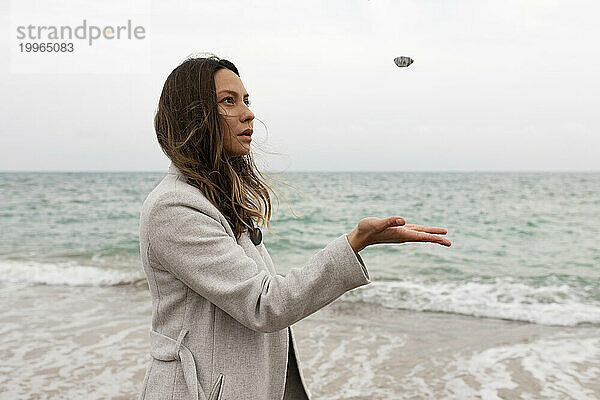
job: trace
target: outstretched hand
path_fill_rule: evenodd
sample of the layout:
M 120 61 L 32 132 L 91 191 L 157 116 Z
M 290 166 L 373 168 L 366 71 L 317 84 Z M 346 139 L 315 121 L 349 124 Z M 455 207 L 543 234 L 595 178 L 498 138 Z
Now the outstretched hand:
M 451 242 L 447 239 L 437 235 L 443 235 L 447 233 L 446 229 L 412 224 L 405 224 L 405 219 L 395 216 L 385 218 L 369 217 L 361 219 L 358 225 L 348 235 L 348 240 L 352 248 L 357 252 L 372 244 L 387 243 L 422 242 L 428 242 L 437 243 L 446 246 L 450 246 Z

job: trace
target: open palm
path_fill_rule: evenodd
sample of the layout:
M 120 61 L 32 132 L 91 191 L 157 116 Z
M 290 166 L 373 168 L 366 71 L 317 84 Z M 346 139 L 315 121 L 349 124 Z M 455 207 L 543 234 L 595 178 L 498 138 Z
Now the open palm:
M 447 239 L 439 235 L 446 235 L 447 229 L 413 224 L 405 224 L 405 219 L 395 216 L 385 218 L 369 217 L 361 219 L 358 225 L 349 235 L 349 240 L 359 251 L 363 248 L 369 245 L 383 243 L 427 242 L 436 243 L 446 246 L 450 246 L 451 242 Z

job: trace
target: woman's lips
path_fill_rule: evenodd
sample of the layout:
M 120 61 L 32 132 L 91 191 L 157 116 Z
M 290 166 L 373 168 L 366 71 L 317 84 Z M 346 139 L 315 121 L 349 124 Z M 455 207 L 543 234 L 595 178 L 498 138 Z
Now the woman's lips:
M 250 135 L 239 135 L 237 136 L 241 138 L 241 140 L 249 141 L 253 140 L 252 139 Z

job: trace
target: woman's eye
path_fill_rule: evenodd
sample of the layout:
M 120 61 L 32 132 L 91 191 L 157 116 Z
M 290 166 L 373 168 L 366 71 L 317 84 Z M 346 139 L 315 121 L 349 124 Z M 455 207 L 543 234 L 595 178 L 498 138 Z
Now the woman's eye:
M 231 96 L 229 96 L 225 98 L 224 97 L 222 101 L 226 101 L 230 100 L 232 102 L 229 104 L 234 104 L 235 102 L 233 97 Z M 247 106 L 250 106 L 251 104 L 250 100 L 248 99 L 247 99 L 244 101 Z

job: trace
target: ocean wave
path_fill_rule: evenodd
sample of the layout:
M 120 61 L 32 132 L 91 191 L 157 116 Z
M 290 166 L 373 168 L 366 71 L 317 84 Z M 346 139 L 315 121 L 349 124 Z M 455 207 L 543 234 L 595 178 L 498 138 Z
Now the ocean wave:
M 579 282 L 552 277 L 533 282 L 507 277 L 484 279 L 476 277 L 468 280 L 454 281 L 436 281 L 421 277 L 407 277 L 397 281 L 374 281 L 369 285 L 357 288 L 344 294 L 341 301 L 362 301 L 382 306 L 387 308 L 451 313 L 479 317 L 495 318 L 536 323 L 545 325 L 572 326 L 587 324 L 600 324 L 600 302 L 595 294 L 597 288 L 583 285 Z M 75 261 L 57 262 L 49 262 L 2 260 L 0 264 L 0 281 L 36 284 L 78 286 L 111 286 L 133 284 L 146 280 L 142 268 L 121 268 L 84 265 Z
M 37 284 L 79 286 L 111 286 L 128 284 L 132 284 L 145 279 L 145 277 L 141 267 L 137 270 L 129 268 L 111 268 L 81 265 L 74 261 L 50 263 L 31 261 L 2 260 L 0 263 L 0 280 L 6 282 L 13 282 Z
M 586 324 L 600 324 L 600 303 L 585 294 L 587 288 L 581 288 L 558 282 L 554 279 L 549 279 L 546 286 L 528 284 L 509 277 L 504 277 L 486 280 L 476 279 L 454 282 L 434 282 L 412 277 L 397 281 L 377 281 L 344 294 L 343 300 L 352 301 L 361 301 L 377 304 L 387 308 L 440 312 L 529 322 L 546 325 L 571 326 Z

